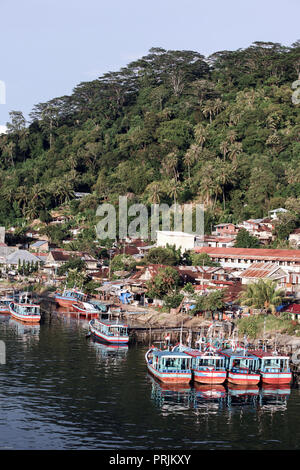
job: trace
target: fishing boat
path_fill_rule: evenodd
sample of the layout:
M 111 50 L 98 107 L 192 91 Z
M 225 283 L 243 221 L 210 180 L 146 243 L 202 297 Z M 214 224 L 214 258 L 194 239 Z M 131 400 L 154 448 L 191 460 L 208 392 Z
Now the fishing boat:
M 116 322 L 112 322 L 104 320 L 92 319 L 89 323 L 89 329 L 92 336 L 99 340 L 112 344 L 120 344 L 129 342 L 128 327 L 127 325 Z
M 225 368 L 225 357 L 215 351 L 210 347 L 205 351 L 201 351 L 198 349 L 193 349 L 180 344 L 173 348 L 173 351 L 181 351 L 192 357 L 192 363 L 191 367 L 194 381 L 205 384 L 220 384 L 224 383 L 227 377 L 227 372 Z
M 0 298 L 0 314 L 9 314 L 10 312 L 9 306 L 11 302 L 12 302 L 16 299 L 15 298 L 13 295 L 6 295 L 1 297 Z
M 192 378 L 191 363 L 193 359 L 183 352 L 176 352 L 165 350 L 163 350 L 153 347 L 146 352 L 145 357 L 146 363 L 148 370 L 151 374 L 162 382 L 181 383 L 189 383 Z
M 258 367 L 258 359 L 256 356 L 252 355 L 243 348 L 238 347 L 234 349 L 230 348 L 220 351 L 220 354 L 225 357 L 225 367 L 227 371 L 227 381 L 234 384 L 241 385 L 255 385 L 259 383 L 260 379 L 260 375 L 257 371 Z
M 87 295 L 75 289 L 63 289 L 65 290 L 61 293 L 57 292 L 55 294 L 55 300 L 59 306 L 72 308 L 73 304 L 79 302 L 77 301 L 82 302 L 86 301 L 87 297 Z
M 99 308 L 98 308 L 94 305 L 88 302 L 85 302 L 79 301 L 77 302 L 72 304 L 72 308 L 77 312 L 80 314 L 85 316 L 86 317 L 97 316 L 100 312 Z
M 219 354 L 215 352 L 210 351 L 206 352 L 202 352 L 196 350 L 187 353 L 193 358 L 192 363 L 193 378 L 197 382 L 205 384 L 221 384 L 225 382 L 227 375 L 225 367 L 225 358 Z
M 11 316 L 16 319 L 23 322 L 30 323 L 37 323 L 41 321 L 40 306 L 33 303 L 28 302 L 27 294 L 25 300 L 21 295 L 18 301 L 14 301 L 9 304 L 9 308 Z
M 292 380 L 292 375 L 291 371 L 289 367 L 289 356 L 284 356 L 278 355 L 276 351 L 268 352 L 261 350 L 252 350 L 251 354 L 258 358 L 258 368 L 261 378 L 262 383 L 269 384 L 289 384 Z

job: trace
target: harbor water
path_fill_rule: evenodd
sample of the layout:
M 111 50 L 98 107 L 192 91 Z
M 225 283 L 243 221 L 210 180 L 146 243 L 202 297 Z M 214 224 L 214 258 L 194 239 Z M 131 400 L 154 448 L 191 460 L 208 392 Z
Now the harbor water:
M 5 358 L 0 365 L 0 448 L 15 450 L 152 450 L 184 449 L 197 450 L 300 450 L 300 388 L 287 386 L 264 388 L 255 386 L 248 389 L 234 388 L 225 384 L 213 387 L 191 385 L 178 387 L 162 385 L 148 374 L 144 357 L 148 346 L 134 345 L 114 348 L 98 343 L 88 336 L 88 322 L 57 311 L 44 317 L 40 324 L 33 326 L 25 325 L 5 315 L 0 316 L 0 344 L 5 347 Z

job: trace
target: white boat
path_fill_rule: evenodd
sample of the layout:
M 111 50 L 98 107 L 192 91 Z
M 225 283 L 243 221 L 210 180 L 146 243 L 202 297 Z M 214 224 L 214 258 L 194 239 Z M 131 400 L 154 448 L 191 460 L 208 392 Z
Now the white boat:
M 92 336 L 102 341 L 112 344 L 120 344 L 129 342 L 128 327 L 127 325 L 117 322 L 106 321 L 97 319 L 92 319 L 89 323 L 89 329 Z

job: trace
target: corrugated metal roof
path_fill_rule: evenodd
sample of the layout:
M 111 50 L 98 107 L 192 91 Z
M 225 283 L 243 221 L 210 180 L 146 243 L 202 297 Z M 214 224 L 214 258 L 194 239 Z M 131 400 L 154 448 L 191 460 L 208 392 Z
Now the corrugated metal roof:
M 274 249 L 268 249 L 260 248 L 262 249 L 250 248 L 238 248 L 230 247 L 226 248 L 216 247 L 195 247 L 194 251 L 200 253 L 206 253 L 213 257 L 235 258 L 260 259 L 279 260 L 296 261 L 300 263 L 300 250 Z

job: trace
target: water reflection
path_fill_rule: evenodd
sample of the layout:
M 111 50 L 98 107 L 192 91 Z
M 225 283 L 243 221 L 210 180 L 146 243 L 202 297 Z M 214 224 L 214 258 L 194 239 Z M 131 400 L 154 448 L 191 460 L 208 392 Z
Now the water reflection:
M 238 410 L 251 411 L 256 410 L 274 411 L 285 410 L 287 406 L 287 401 L 291 392 L 290 388 L 285 385 L 264 385 L 263 387 L 255 386 L 245 386 L 230 384 L 224 385 L 215 385 L 193 384 L 192 386 L 186 385 L 173 385 L 161 383 L 156 379 L 149 375 L 149 379 L 151 382 L 151 398 L 162 411 L 171 413 L 175 413 L 192 408 L 197 410 L 204 407 L 206 411 L 227 410 L 231 411 Z
M 27 324 L 12 318 L 9 318 L 8 323 L 9 327 L 19 336 L 19 338 L 25 342 L 33 339 L 35 340 L 39 340 L 40 326 L 40 324 Z
M 128 345 L 113 345 L 102 343 L 93 339 L 90 339 L 90 342 L 91 346 L 96 352 L 97 357 L 102 360 L 106 360 L 112 362 L 113 362 L 125 359 L 126 355 L 128 351 Z

